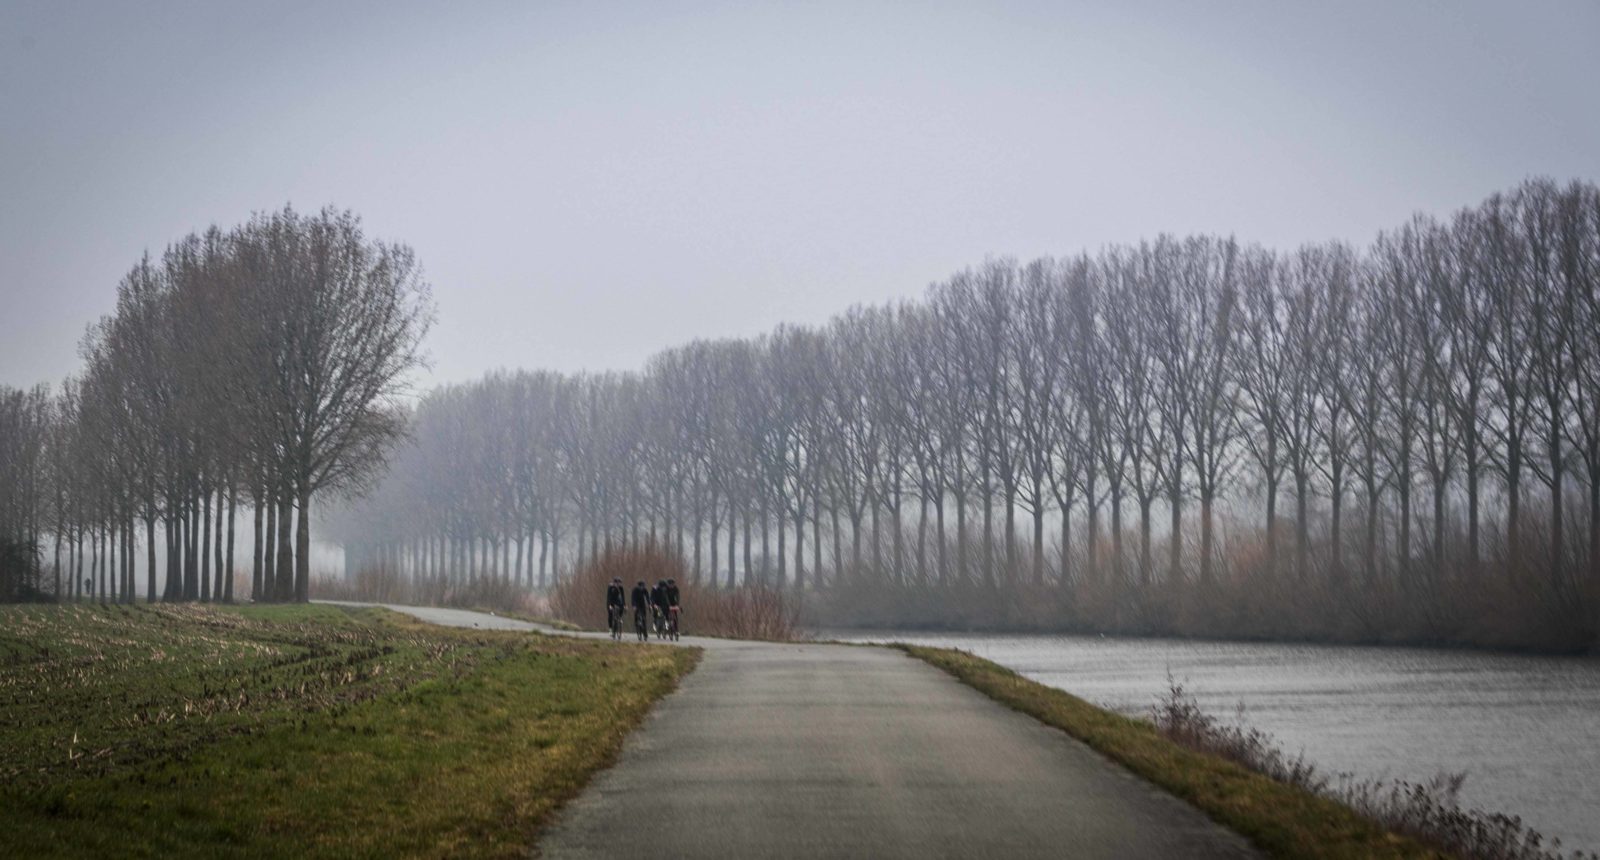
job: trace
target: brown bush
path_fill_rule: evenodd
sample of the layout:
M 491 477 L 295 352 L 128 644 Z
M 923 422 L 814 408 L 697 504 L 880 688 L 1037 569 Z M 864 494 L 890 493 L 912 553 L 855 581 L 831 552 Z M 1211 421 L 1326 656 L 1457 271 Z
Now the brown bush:
M 683 633 L 771 641 L 790 641 L 800 638 L 800 613 L 794 596 L 770 587 L 748 585 L 726 590 L 692 583 L 687 565 L 680 555 L 648 542 L 640 545 L 609 548 L 550 589 L 549 608 L 555 617 L 593 631 L 606 628 L 605 598 L 607 586 L 614 577 L 621 578 L 629 592 L 640 579 L 653 586 L 656 581 L 670 578 L 678 581 L 682 611 L 680 619 Z

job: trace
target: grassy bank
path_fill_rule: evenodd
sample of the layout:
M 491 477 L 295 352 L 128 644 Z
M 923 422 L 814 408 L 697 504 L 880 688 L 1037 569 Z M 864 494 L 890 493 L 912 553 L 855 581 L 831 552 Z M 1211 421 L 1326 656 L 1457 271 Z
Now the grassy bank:
M 10 856 L 522 856 L 551 812 L 617 753 L 626 734 L 699 658 L 691 649 L 626 648 L 525 634 L 437 628 L 380 610 L 330 607 L 42 606 L 0 608 L 0 834 Z
M 1390 833 L 1337 802 L 1274 780 L 1219 757 L 1188 749 L 1163 737 L 1152 724 L 1105 711 L 1067 693 L 1027 679 L 1004 667 L 963 652 L 914 646 L 899 646 L 909 653 L 941 669 L 1000 702 L 1062 730 L 1149 781 L 1202 810 L 1217 821 L 1243 835 L 1272 856 L 1283 858 L 1416 858 L 1441 856 L 1418 842 Z

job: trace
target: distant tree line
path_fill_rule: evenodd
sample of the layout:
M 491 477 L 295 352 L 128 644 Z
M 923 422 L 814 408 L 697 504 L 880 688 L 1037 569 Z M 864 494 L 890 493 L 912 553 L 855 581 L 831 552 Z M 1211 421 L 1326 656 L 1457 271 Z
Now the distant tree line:
M 1214 236 L 1169 237 L 1058 259 L 992 260 L 932 286 L 921 301 L 852 309 L 822 328 L 784 326 L 758 339 L 698 342 L 658 354 L 641 373 L 499 373 L 427 395 L 413 417 L 414 436 L 379 489 L 339 519 L 336 532 L 362 563 L 412 577 L 503 577 L 537 586 L 608 545 L 654 538 L 680 547 L 699 577 L 728 584 L 743 576 L 796 587 L 886 583 L 990 585 L 1209 583 L 1265 573 L 1282 582 L 1405 583 L 1439 589 L 1515 563 L 1538 570 L 1538 586 L 1577 606 L 1600 584 L 1600 195 L 1593 184 L 1533 181 L 1443 219 L 1418 215 L 1362 249 L 1331 241 L 1283 253 Z
M 387 449 L 404 432 L 404 414 L 393 398 L 419 358 L 419 343 L 432 318 L 428 292 L 410 248 L 368 239 L 354 214 L 327 209 L 308 217 L 285 207 L 227 231 L 214 227 L 171 244 L 160 259 L 142 258 L 118 285 L 116 311 L 90 327 L 81 346 L 85 369 L 55 392 L 0 390 L 0 536 L 30 548 L 29 582 L 48 581 L 53 595 L 131 601 L 142 591 L 146 600 L 235 600 L 234 572 L 248 564 L 253 600 L 308 599 L 312 501 L 320 495 L 358 489 L 377 472 Z M 249 519 L 251 557 L 247 562 L 235 556 L 240 508 Z

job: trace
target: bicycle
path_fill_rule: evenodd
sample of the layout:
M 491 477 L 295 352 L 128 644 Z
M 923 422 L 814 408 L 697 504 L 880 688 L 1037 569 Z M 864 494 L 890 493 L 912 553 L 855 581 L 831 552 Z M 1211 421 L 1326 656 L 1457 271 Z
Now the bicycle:
M 622 635 L 621 617 L 623 608 L 614 604 L 607 607 L 608 617 L 608 629 L 613 640 L 620 640 Z
M 667 622 L 667 635 L 670 636 L 671 641 L 678 641 L 680 633 L 680 622 L 681 608 L 678 606 L 671 606 L 668 611 Z
M 658 606 L 653 605 L 651 609 L 652 617 L 652 626 L 657 637 L 661 638 L 665 636 L 667 621 L 665 612 Z
M 636 636 L 639 641 L 647 641 L 649 636 L 649 627 L 645 607 L 640 606 L 635 608 L 634 615 L 634 621 Z

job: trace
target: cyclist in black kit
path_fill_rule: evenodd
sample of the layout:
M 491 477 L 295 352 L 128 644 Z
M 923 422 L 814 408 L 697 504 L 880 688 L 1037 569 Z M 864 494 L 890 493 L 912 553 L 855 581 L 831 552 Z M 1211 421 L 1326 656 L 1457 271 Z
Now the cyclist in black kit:
M 607 589 L 606 604 L 608 623 L 608 627 L 613 639 L 620 639 L 621 633 L 621 620 L 625 606 L 626 595 L 624 586 L 620 577 L 614 577 Z
M 668 607 L 667 633 L 675 642 L 678 637 L 681 619 L 680 591 L 673 577 L 666 580 L 665 596 Z
M 664 635 L 666 624 L 668 607 L 666 591 L 666 579 L 660 579 L 652 589 L 651 594 L 653 613 L 654 628 L 658 637 Z
M 633 609 L 635 630 L 639 640 L 644 641 L 648 639 L 649 622 L 649 614 L 652 603 L 650 590 L 644 580 L 639 580 L 631 592 L 631 605 Z

